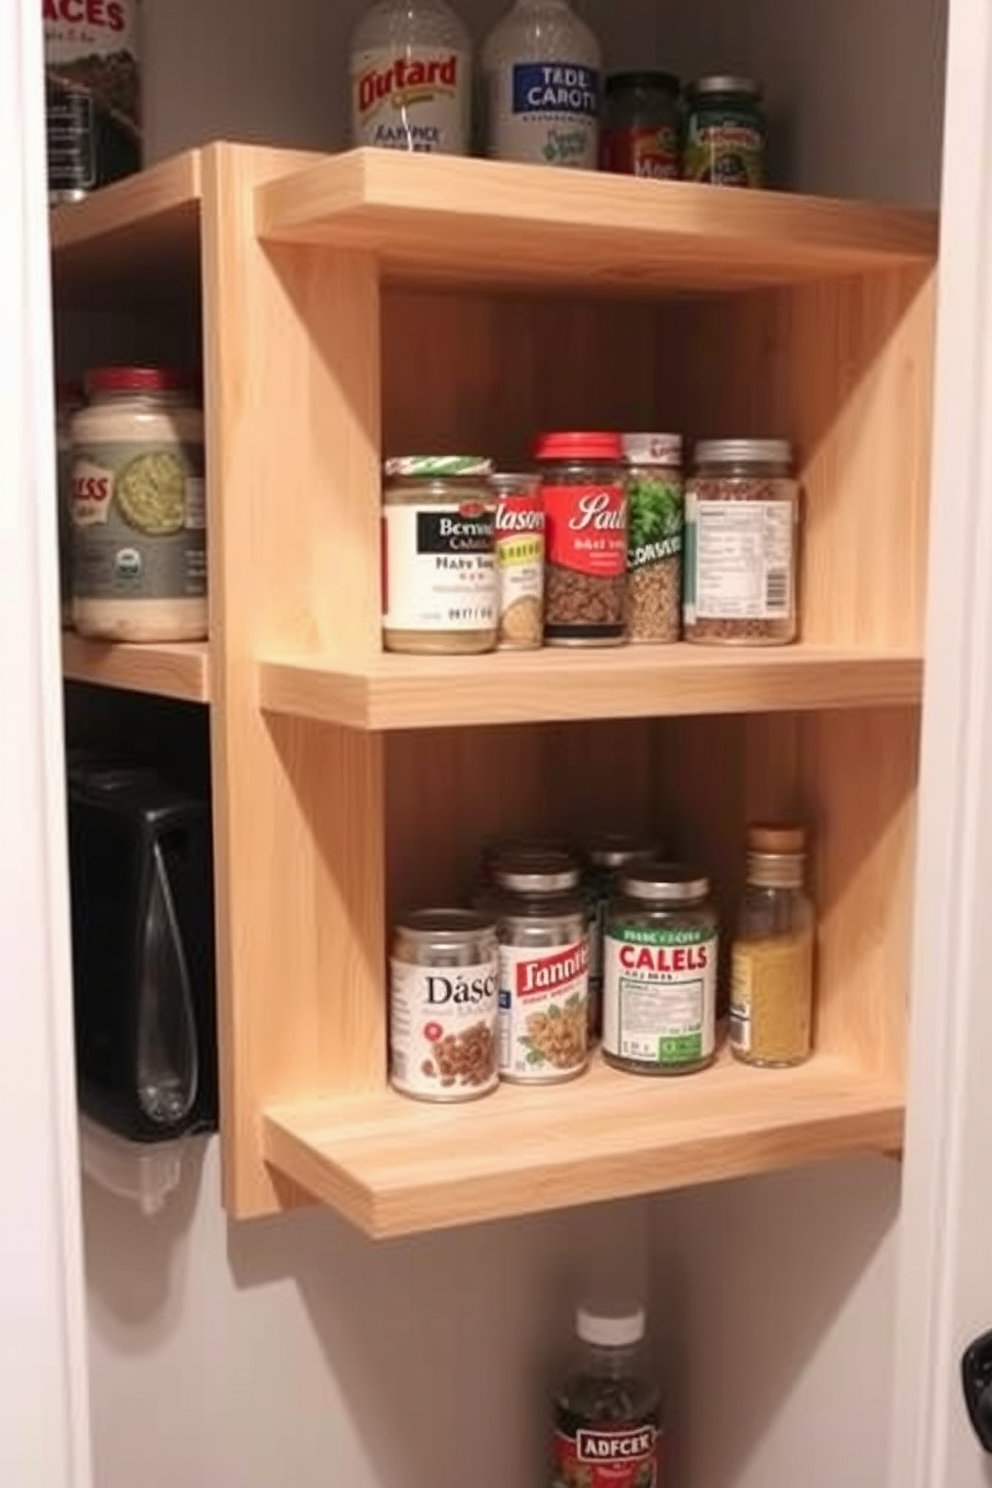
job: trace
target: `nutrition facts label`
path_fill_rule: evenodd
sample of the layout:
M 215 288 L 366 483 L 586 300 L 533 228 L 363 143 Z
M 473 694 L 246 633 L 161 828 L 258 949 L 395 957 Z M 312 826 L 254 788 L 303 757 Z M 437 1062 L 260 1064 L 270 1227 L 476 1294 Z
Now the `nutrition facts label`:
M 692 539 L 695 549 L 695 591 L 687 603 L 686 623 L 692 624 L 697 619 L 731 619 L 778 620 L 787 617 L 791 611 L 794 528 L 794 507 L 788 501 L 709 501 L 692 503 Z

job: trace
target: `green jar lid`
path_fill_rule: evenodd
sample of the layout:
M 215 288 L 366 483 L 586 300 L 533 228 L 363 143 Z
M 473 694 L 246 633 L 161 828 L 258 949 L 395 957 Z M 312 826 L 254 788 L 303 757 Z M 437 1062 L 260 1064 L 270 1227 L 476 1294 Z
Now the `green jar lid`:
M 384 472 L 387 477 L 407 477 L 427 479 L 470 477 L 489 477 L 494 471 L 494 462 L 490 459 L 474 455 L 420 455 L 391 458 L 384 462 Z

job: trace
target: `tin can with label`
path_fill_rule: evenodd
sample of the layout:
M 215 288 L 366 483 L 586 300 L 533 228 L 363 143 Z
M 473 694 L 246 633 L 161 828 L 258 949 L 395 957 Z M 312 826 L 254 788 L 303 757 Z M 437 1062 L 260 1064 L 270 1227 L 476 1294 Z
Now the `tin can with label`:
M 654 1075 L 689 1074 L 706 1068 L 715 1058 L 718 951 L 718 925 L 707 876 L 692 866 L 645 859 L 629 866 L 621 877 L 619 896 L 608 906 L 604 935 L 603 1056 L 610 1065 L 632 1073 Z
M 425 1101 L 458 1102 L 473 1100 L 493 1091 L 498 1083 L 496 1056 L 496 1027 L 499 962 L 495 923 L 486 916 L 462 910 L 446 909 L 411 913 L 394 932 L 390 961 L 390 1081 L 402 1094 Z
M 548 645 L 588 646 L 619 645 L 625 641 L 628 527 L 627 502 L 620 436 L 614 433 L 548 433 L 539 438 L 536 453 L 542 471 L 542 493 L 545 509 L 547 556 L 545 615 L 545 639 Z
M 499 595 L 498 648 L 508 650 L 538 649 L 543 643 L 545 549 L 545 518 L 539 477 L 535 475 L 496 474 L 491 481 L 497 501 L 495 522 L 496 556 Z
M 500 1078 L 507 1081 L 530 1084 L 559 1083 L 579 1076 L 588 1064 L 588 938 L 585 904 L 580 887 L 580 871 L 568 854 L 550 853 L 542 859 L 527 856 L 502 862 L 495 872 L 497 895 L 496 911 L 500 950 L 498 1033 Z
M 43 0 L 46 89 L 46 122 L 49 201 L 53 204 L 80 199 L 99 187 L 142 169 L 141 88 L 138 36 L 138 6 L 135 0 Z
M 383 497 L 382 571 L 383 643 L 387 652 L 469 654 L 491 651 L 496 646 L 498 591 L 495 546 L 495 496 L 491 487 L 492 462 L 477 456 L 407 456 L 386 461 Z

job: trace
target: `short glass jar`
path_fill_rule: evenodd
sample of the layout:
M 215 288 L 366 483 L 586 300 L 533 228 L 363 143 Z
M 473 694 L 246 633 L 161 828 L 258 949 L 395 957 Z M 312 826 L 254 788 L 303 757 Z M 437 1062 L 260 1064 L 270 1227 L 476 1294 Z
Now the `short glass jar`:
M 524 853 L 517 860 L 508 856 L 495 868 L 495 910 L 500 946 L 499 1033 L 499 1069 L 502 1080 L 526 1084 L 558 1083 L 580 1076 L 588 1064 L 588 939 L 585 900 L 580 887 L 580 871 L 569 854 L 550 852 L 540 859 Z
M 767 126 L 761 85 L 753 79 L 729 76 L 707 76 L 693 82 L 687 90 L 685 133 L 682 167 L 684 179 L 721 186 L 755 188 L 764 187 L 766 177 L 765 161 Z
M 498 588 L 495 535 L 496 498 L 491 486 L 492 461 L 478 456 L 408 456 L 387 460 L 384 467 L 383 506 L 383 644 L 386 651 L 431 654 L 473 654 L 494 650 L 498 631 Z
M 545 433 L 538 441 L 536 455 L 540 468 L 545 511 L 547 560 L 545 610 L 545 638 L 547 645 L 580 647 L 618 645 L 625 641 L 627 538 L 627 505 L 620 435 L 606 432 Z
M 687 641 L 714 644 L 765 646 L 792 643 L 798 636 L 797 583 L 800 488 L 792 473 L 792 450 L 787 440 L 709 440 L 696 445 L 694 471 L 686 487 L 686 554 L 684 584 L 684 634 Z
M 615 896 L 620 876 L 625 868 L 638 859 L 657 857 L 661 850 L 659 842 L 648 838 L 617 833 L 606 833 L 589 840 L 585 848 L 584 888 L 587 898 L 590 944 L 589 969 L 589 1027 L 591 1039 L 599 1039 L 602 1027 L 603 931 L 607 906 Z
M 715 1057 L 718 959 L 718 920 L 707 875 L 691 865 L 641 859 L 622 872 L 618 897 L 607 906 L 604 932 L 603 1057 L 613 1067 L 636 1074 L 657 1075 L 693 1074 L 709 1066 Z
M 498 650 L 537 650 L 543 645 L 545 556 L 545 518 L 540 479 L 536 474 L 498 473 L 492 477 L 492 487 L 497 503 L 495 524 L 498 589 Z
M 89 402 L 72 418 L 73 625 L 84 636 L 122 642 L 165 642 L 204 639 L 208 630 L 204 422 L 188 376 L 164 369 L 120 366 L 94 369 L 84 379 Z
M 681 149 L 680 80 L 672 74 L 654 71 L 611 74 L 606 80 L 600 168 L 609 172 L 654 179 L 677 179 L 681 172 Z
M 804 889 L 806 834 L 802 828 L 788 825 L 755 825 L 748 830 L 746 882 L 733 949 L 729 1044 L 734 1057 L 745 1063 L 765 1067 L 787 1067 L 803 1063 L 811 1054 L 815 919 L 814 908 Z
M 677 434 L 624 434 L 623 447 L 627 473 L 628 515 L 628 567 L 627 636 L 634 643 L 672 644 L 681 638 L 684 523 L 684 485 L 682 469 L 682 438 Z

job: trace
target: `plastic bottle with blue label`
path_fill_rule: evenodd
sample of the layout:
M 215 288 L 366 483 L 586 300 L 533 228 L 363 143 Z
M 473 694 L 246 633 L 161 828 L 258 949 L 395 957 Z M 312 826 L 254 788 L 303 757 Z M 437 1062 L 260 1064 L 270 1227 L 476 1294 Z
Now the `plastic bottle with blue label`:
M 487 152 L 491 158 L 577 169 L 598 168 L 602 57 L 599 43 L 590 28 L 575 14 L 567 0 L 519 0 L 488 36 L 482 56 L 487 102 Z

